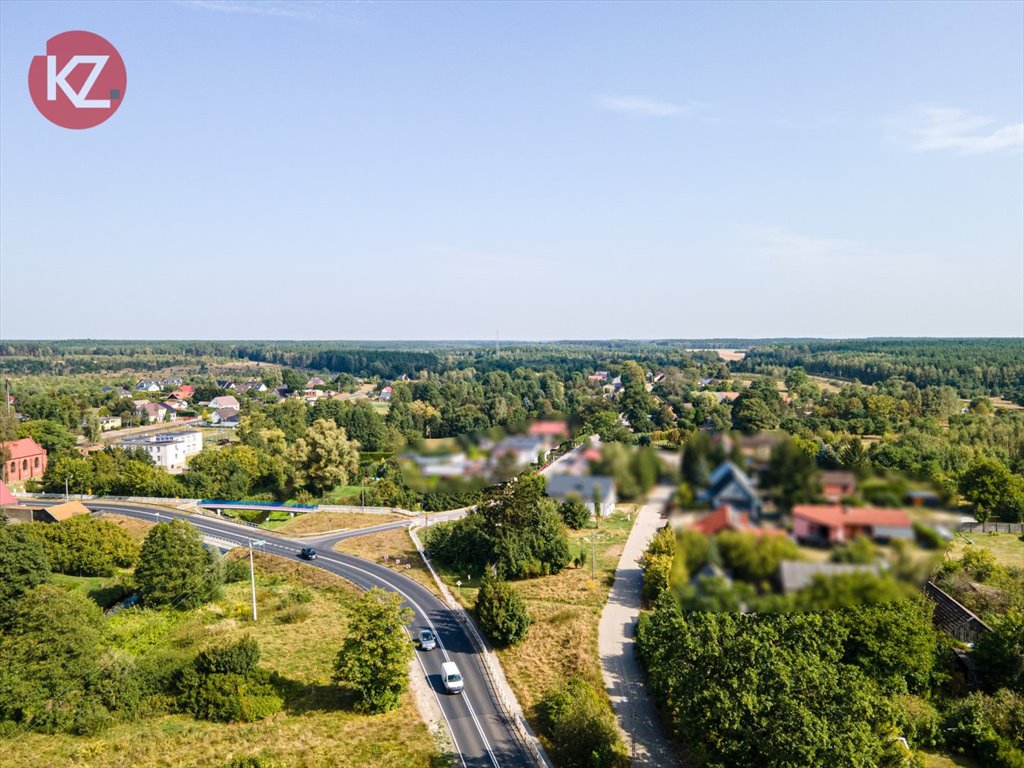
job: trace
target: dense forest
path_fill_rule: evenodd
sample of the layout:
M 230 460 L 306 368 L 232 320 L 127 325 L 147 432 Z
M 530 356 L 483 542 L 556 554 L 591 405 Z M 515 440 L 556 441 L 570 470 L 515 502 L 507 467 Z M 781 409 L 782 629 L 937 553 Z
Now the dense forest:
M 902 339 L 800 342 L 786 341 L 754 346 L 734 369 L 776 375 L 788 368 L 799 366 L 811 374 L 867 383 L 875 383 L 894 377 L 900 377 L 920 387 L 946 385 L 954 387 L 964 398 L 979 395 L 1003 396 L 1024 404 L 1024 340 L 1006 338 L 1000 339 Z

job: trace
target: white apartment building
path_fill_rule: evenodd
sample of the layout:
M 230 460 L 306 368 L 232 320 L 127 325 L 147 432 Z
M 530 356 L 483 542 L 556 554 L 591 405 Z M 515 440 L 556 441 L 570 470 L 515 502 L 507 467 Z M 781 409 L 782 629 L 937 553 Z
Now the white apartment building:
M 157 466 L 170 470 L 179 470 L 185 468 L 187 457 L 199 453 L 202 449 L 202 433 L 198 431 L 180 431 L 148 436 L 143 436 L 121 440 L 120 446 L 127 449 L 132 448 L 141 448 L 147 452 Z

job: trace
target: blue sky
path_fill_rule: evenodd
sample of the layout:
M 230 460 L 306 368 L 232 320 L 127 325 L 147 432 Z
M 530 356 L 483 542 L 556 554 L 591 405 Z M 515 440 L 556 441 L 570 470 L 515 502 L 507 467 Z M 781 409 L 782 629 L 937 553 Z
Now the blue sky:
M 515 339 L 1024 334 L 1024 3 L 677 4 L 198 2 L 128 3 L 5 3 L 0 4 L 0 336 L 7 338 L 492 338 Z M 97 32 L 120 49 L 129 82 L 121 110 L 98 128 L 74 132 L 51 125 L 35 110 L 27 90 L 27 68 L 49 37 L 71 28 Z

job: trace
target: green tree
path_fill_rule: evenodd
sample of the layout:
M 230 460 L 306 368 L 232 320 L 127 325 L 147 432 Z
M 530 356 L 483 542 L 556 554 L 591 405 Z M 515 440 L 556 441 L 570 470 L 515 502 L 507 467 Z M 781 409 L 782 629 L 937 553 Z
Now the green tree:
M 998 515 L 1006 508 L 1015 513 L 1017 493 L 1020 489 L 1005 465 L 996 459 L 983 458 L 974 462 L 961 477 L 959 485 L 960 491 L 967 500 L 974 508 L 976 520 L 981 523 L 985 523 L 994 515 Z
M 185 609 L 196 607 L 211 599 L 222 582 L 220 560 L 203 546 L 202 536 L 198 529 L 182 521 L 175 520 L 168 523 L 160 523 L 149 531 L 142 545 L 134 577 L 142 602 L 149 606 L 167 606 Z
M 99 520 L 83 515 L 56 524 L 33 526 L 29 531 L 42 542 L 52 571 L 79 576 L 111 575 L 117 567 L 128 568 L 134 566 L 139 556 L 140 547 L 121 526 L 106 520 Z
M 532 622 L 525 601 L 519 592 L 506 582 L 485 575 L 478 593 L 475 610 L 481 628 L 494 644 L 500 646 L 516 645 L 524 639 Z
M 0 644 L 0 721 L 9 721 L 41 731 L 92 731 L 92 717 L 102 706 L 90 693 L 100 673 L 102 615 L 99 607 L 82 593 L 47 584 L 41 584 L 25 592 L 11 604 L 6 618 L 8 627 Z
M 558 509 L 560 515 L 566 526 L 575 530 L 582 529 L 590 519 L 590 510 L 582 501 L 577 498 L 567 498 L 560 503 Z
M 871 539 L 865 536 L 859 535 L 852 540 L 833 549 L 829 558 L 830 562 L 839 563 L 870 564 L 876 562 L 880 553 L 878 548 Z
M 73 449 L 76 443 L 74 435 L 62 424 L 56 421 L 47 419 L 37 419 L 21 423 L 18 428 L 19 437 L 31 437 L 50 454 L 54 454 Z
M 715 537 L 715 543 L 725 566 L 732 571 L 734 576 L 741 580 L 755 583 L 769 580 L 774 576 L 782 560 L 801 560 L 799 548 L 792 540 L 785 536 L 773 535 L 756 536 L 751 533 L 724 531 Z
M 10 616 L 12 603 L 28 590 L 49 580 L 50 576 L 50 568 L 43 545 L 38 539 L 31 534 L 27 526 L 19 525 L 0 525 L 0 628 L 4 625 L 6 618 Z
M 768 467 L 764 475 L 765 486 L 776 488 L 781 501 L 788 509 L 796 504 L 812 501 L 820 492 L 815 455 L 818 449 L 813 443 L 797 438 L 786 438 L 772 448 Z
M 1024 612 L 1017 610 L 1011 610 L 993 623 L 992 631 L 982 634 L 976 643 L 973 655 L 977 666 L 979 679 L 986 690 L 994 691 L 1000 688 L 1007 688 L 1024 695 Z
M 609 706 L 586 680 L 576 677 L 566 681 L 560 686 L 545 693 L 538 706 L 541 730 L 548 737 L 551 747 L 551 754 L 556 764 L 565 768 L 624 768 L 629 762 Z
M 354 608 L 347 635 L 335 664 L 335 680 L 356 692 L 358 710 L 373 713 L 381 713 L 397 708 L 402 693 L 408 684 L 408 665 L 413 656 L 413 647 L 405 633 L 405 626 L 413 619 L 412 609 L 403 606 L 400 597 L 395 593 L 373 588 L 359 600 Z
M 347 438 L 346 432 L 332 421 L 321 419 L 313 423 L 304 436 L 296 440 L 292 447 L 291 455 L 299 483 L 315 493 L 323 493 L 338 485 L 347 485 L 357 472 L 359 465 L 358 443 Z

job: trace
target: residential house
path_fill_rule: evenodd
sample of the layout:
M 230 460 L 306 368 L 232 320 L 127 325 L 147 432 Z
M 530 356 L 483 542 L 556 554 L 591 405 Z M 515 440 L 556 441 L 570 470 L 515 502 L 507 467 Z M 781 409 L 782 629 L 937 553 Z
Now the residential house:
M 822 490 L 822 496 L 828 503 L 839 503 L 845 498 L 852 496 L 856 493 L 857 489 L 856 475 L 852 471 L 834 470 L 820 472 L 820 482 Z
M 690 528 L 707 536 L 712 536 L 724 531 L 729 531 L 752 534 L 759 537 L 766 535 L 787 535 L 786 531 L 775 527 L 763 527 L 751 524 L 748 513 L 737 511 L 730 506 L 726 504 L 697 520 Z
M 713 378 L 699 378 L 699 387 L 704 388 L 712 384 L 716 380 Z
M 588 382 L 593 383 L 602 383 L 608 380 L 610 374 L 608 371 L 600 370 L 602 371 L 597 371 L 587 377 Z
M 549 441 L 543 437 L 524 435 L 515 435 L 504 438 L 495 445 L 491 452 L 491 463 L 495 466 L 503 460 L 513 467 L 525 467 L 539 460 L 542 455 L 546 457 L 550 450 Z
M 46 470 L 47 464 L 47 451 L 40 446 L 33 438 L 30 437 L 3 443 L 3 447 L 7 449 L 8 457 L 3 468 L 4 479 L 8 482 L 18 482 L 42 477 Z
M 880 573 L 880 566 L 876 564 L 844 564 L 821 562 L 790 561 L 785 560 L 780 563 L 776 576 L 776 581 L 779 588 L 784 594 L 789 594 L 800 590 L 812 584 L 816 577 L 828 578 L 856 573 L 869 573 L 876 574 Z
M 726 391 L 722 392 L 714 392 L 712 393 L 715 397 L 718 403 L 720 404 L 724 402 L 732 402 L 738 398 L 740 394 L 739 392 L 731 391 Z
M 99 419 L 101 431 L 105 432 L 122 428 L 122 418 L 119 416 L 101 416 Z
M 241 393 L 251 391 L 262 393 L 268 391 L 268 387 L 261 381 L 250 381 L 239 384 L 236 391 Z
M 756 521 L 761 516 L 762 504 L 751 480 L 744 472 L 731 461 L 727 461 L 718 466 L 711 475 L 709 487 L 699 492 L 697 496 L 698 501 L 709 503 L 716 509 L 724 505 L 728 505 L 737 511 L 747 513 L 750 519 Z
M 540 420 L 533 423 L 529 428 L 527 434 L 534 437 L 540 437 L 548 439 L 555 443 L 560 443 L 570 437 L 568 423 L 563 420 Z
M 859 535 L 883 542 L 895 539 L 911 540 L 914 536 L 911 519 L 904 510 L 866 507 L 850 507 L 837 504 L 827 505 L 797 505 L 792 509 L 793 532 L 798 540 L 819 544 L 836 545 L 850 540 Z
M 600 513 L 602 517 L 612 513 L 617 502 L 617 497 L 613 478 L 608 476 L 589 475 L 581 476 L 566 474 L 555 474 L 546 476 L 546 491 L 548 496 L 556 500 L 560 501 L 570 498 L 574 498 L 585 504 L 593 515 L 595 510 L 595 490 L 598 496 Z
M 404 458 L 411 460 L 424 477 L 453 478 L 471 477 L 482 474 L 484 470 L 484 462 L 480 460 L 472 460 L 463 452 L 434 455 L 405 454 Z
M 326 382 L 322 378 L 314 376 L 307 381 L 305 385 L 306 389 L 315 389 L 326 386 Z
M 138 417 L 145 418 L 149 423 L 172 422 L 176 420 L 177 414 L 175 410 L 161 403 L 154 403 L 147 401 L 143 401 L 140 405 L 137 400 L 137 406 L 135 412 Z
M 915 507 L 937 508 L 941 506 L 941 498 L 938 493 L 925 489 L 909 490 L 905 496 L 905 501 Z
M 181 400 L 171 399 L 166 400 L 160 403 L 170 410 L 177 412 L 178 411 L 187 410 L 189 406 L 187 402 Z
M 161 388 L 165 390 L 181 387 L 184 382 L 183 378 L 174 376 L 161 379 L 160 382 Z
M 184 401 L 189 400 L 194 396 L 195 388 L 193 385 L 180 385 L 175 391 L 171 393 L 170 397 L 174 399 Z
M 149 380 L 145 379 L 139 381 L 133 389 L 137 392 L 157 393 L 161 391 L 161 386 L 159 382 L 155 380 Z
M 378 399 L 382 402 L 390 402 L 393 392 L 393 388 L 390 386 L 385 386 L 381 391 Z
M 73 517 L 85 515 L 89 517 L 92 513 L 81 501 L 75 500 L 40 509 L 43 515 L 39 516 L 45 521 L 58 523 L 63 522 Z
M 240 404 L 236 397 L 232 395 L 224 395 L 213 398 L 208 404 L 208 407 L 212 410 L 217 410 L 226 408 L 230 408 L 240 412 Z
M 209 415 L 208 422 L 212 425 L 223 427 L 237 427 L 240 422 L 240 411 L 230 408 L 222 408 L 214 411 Z
M 119 444 L 123 449 L 140 448 L 146 451 L 153 460 L 156 465 L 169 470 L 177 470 L 185 467 L 187 457 L 202 452 L 202 433 L 198 431 L 180 431 L 164 433 L 157 435 L 133 437 L 122 440 Z
M 230 391 L 236 391 L 236 385 L 233 381 L 227 380 L 217 380 L 216 385 L 218 388 Z

